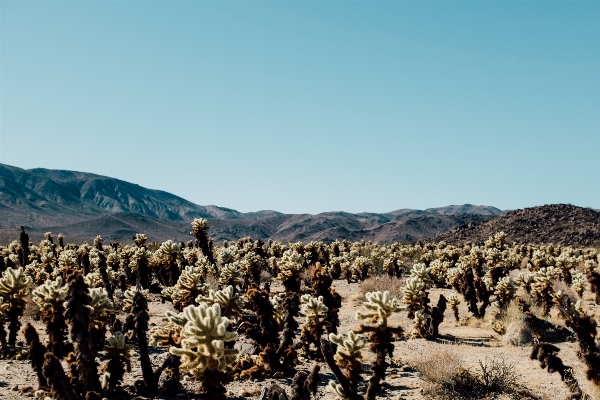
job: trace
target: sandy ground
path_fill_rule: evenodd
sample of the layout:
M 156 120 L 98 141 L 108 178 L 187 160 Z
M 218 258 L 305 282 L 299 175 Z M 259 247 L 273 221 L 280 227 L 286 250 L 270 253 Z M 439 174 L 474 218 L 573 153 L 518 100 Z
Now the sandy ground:
M 467 367 L 476 368 L 481 360 L 501 357 L 505 362 L 513 364 L 519 376 L 519 383 L 540 398 L 550 400 L 568 398 L 568 390 L 557 373 L 550 374 L 539 367 L 539 362 L 529 359 L 531 346 L 519 347 L 504 344 L 489 326 L 495 312 L 491 306 L 484 321 L 466 320 L 456 323 L 450 309 L 446 310 L 444 322 L 440 326 L 440 334 L 471 340 L 484 346 L 461 344 L 442 344 L 419 339 L 396 341 L 393 361 L 389 369 L 385 384 L 386 391 L 385 399 L 425 399 L 422 390 L 424 382 L 420 374 L 407 367 L 414 360 L 425 355 L 436 354 L 440 349 L 449 348 L 461 357 Z M 33 389 L 37 389 L 37 379 L 27 360 L 0 360 L 0 399 L 14 399 L 33 396 Z M 359 324 L 355 318 L 355 312 L 360 309 L 364 297 L 357 283 L 348 284 L 340 280 L 334 283 L 334 287 L 343 298 L 343 304 L 340 314 L 341 325 L 338 331 L 345 334 L 348 330 L 358 328 Z M 565 364 L 572 366 L 582 389 L 594 398 L 600 399 L 585 377 L 585 366 L 577 356 L 578 343 L 559 343 L 560 356 Z M 254 398 L 258 398 L 261 388 L 275 382 L 285 387 L 291 383 L 291 378 L 235 382 L 227 385 L 229 398 L 240 398 L 240 391 L 255 392 Z M 152 301 L 150 305 L 150 326 L 161 325 L 166 321 L 165 312 L 172 309 L 171 304 Z M 327 400 L 336 398 L 325 389 L 328 381 L 335 379 L 325 363 L 321 367 L 321 382 L 316 398 Z M 412 322 L 406 316 L 406 311 L 393 316 L 388 323 L 392 326 L 400 325 L 409 333 L 412 329 Z M 134 357 L 132 372 L 125 375 L 125 385 L 132 385 L 134 381 L 141 378 L 141 371 L 138 359 Z M 166 356 L 165 348 L 151 347 L 151 358 L 156 368 Z M 23 326 L 30 321 L 37 329 L 44 343 L 46 339 L 44 324 L 26 315 L 22 320 Z M 591 293 L 584 294 L 584 308 L 595 314 L 600 308 L 593 303 Z M 184 385 L 190 394 L 179 398 L 197 398 L 192 394 L 200 384 L 190 381 L 183 381 Z M 431 304 L 435 304 L 440 293 L 448 295 L 454 291 L 443 289 L 433 289 L 430 294 Z M 469 313 L 463 301 L 459 310 L 461 318 L 465 318 Z M 310 371 L 313 361 L 306 361 L 297 368 Z M 373 358 L 369 351 L 365 350 L 365 370 Z M 273 285 L 273 292 L 282 291 L 280 287 Z M 118 318 L 124 321 L 125 313 L 119 313 Z M 554 322 L 558 322 L 559 318 L 551 317 Z M 23 338 L 20 333 L 21 346 Z

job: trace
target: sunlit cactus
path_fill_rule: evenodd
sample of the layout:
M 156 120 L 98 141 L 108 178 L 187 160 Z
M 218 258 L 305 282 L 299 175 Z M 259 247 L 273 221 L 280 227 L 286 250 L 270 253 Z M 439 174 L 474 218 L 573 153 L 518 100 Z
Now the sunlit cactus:
M 26 302 L 24 298 L 29 294 L 31 286 L 32 280 L 29 276 L 25 275 L 23 267 L 16 269 L 9 267 L 2 273 L 0 280 L 0 295 L 9 306 L 6 312 L 6 318 L 9 323 L 8 327 L 9 331 L 8 346 L 14 347 L 16 343 L 16 339 L 18 331 L 21 325 L 20 318 L 24 313 Z
M 425 290 L 426 286 L 425 282 L 417 276 L 415 277 L 407 278 L 403 291 L 404 295 L 403 300 L 407 307 L 409 315 L 407 316 L 410 318 L 414 318 L 414 313 L 419 310 L 423 309 L 425 305 L 425 300 L 427 297 L 427 293 Z
M 282 305 L 282 297 L 277 295 L 273 295 L 275 296 L 271 296 L 269 300 L 274 310 L 274 317 L 279 327 L 282 328 L 284 324 L 287 313 L 286 309 Z
M 448 269 L 446 273 L 446 283 L 456 289 L 459 289 L 463 275 L 469 266 L 468 264 L 462 262 L 458 262 L 455 267 Z
M 192 228 L 192 230 L 189 234 L 195 235 L 202 232 L 206 233 L 208 231 L 209 227 L 208 222 L 206 219 L 202 218 L 195 218 L 191 224 Z
M 415 278 L 420 280 L 423 282 L 425 290 L 429 289 L 433 287 L 434 283 L 430 276 L 426 265 L 422 263 L 419 263 L 412 266 L 410 273 L 410 278 L 415 279 Z
M 357 256 L 354 261 L 353 272 L 353 277 L 360 280 L 364 280 L 368 277 L 369 271 L 372 265 L 372 263 L 369 257 L 361 256 Z
M 194 264 L 194 265 L 202 276 L 215 275 L 217 272 L 216 266 L 212 263 L 208 257 L 202 254 L 198 255 L 198 259 Z
M 229 364 L 234 361 L 237 350 L 226 347 L 224 343 L 234 341 L 237 337 L 237 333 L 228 330 L 229 319 L 221 316 L 221 310 L 218 304 L 209 305 L 202 303 L 198 306 L 188 306 L 183 311 L 183 315 L 186 320 L 182 333 L 181 347 L 170 347 L 170 353 L 181 357 L 181 370 L 189 372 L 198 380 L 202 382 L 201 390 L 208 398 L 221 400 L 225 399 L 226 390 L 222 383 L 227 383 L 228 377 L 226 370 Z
M 208 286 L 203 281 L 203 277 L 201 273 L 200 268 L 191 266 L 186 266 L 182 272 L 175 286 L 163 289 L 162 294 L 165 296 L 170 298 L 177 309 L 181 310 L 187 306 L 192 304 L 198 295 L 208 292 Z
M 498 282 L 495 288 L 494 295 L 495 293 L 497 301 L 493 304 L 502 310 L 507 308 L 510 302 L 515 296 L 517 289 L 516 284 L 508 277 L 502 277 Z
M 531 293 L 534 298 L 543 305 L 544 314 L 546 315 L 549 313 L 552 303 L 552 286 L 558 279 L 561 273 L 560 270 L 554 267 L 543 267 L 534 273 L 533 282 L 531 285 Z
M 42 321 L 46 324 L 46 329 L 49 339 L 48 350 L 58 357 L 64 356 L 64 349 L 67 330 L 67 326 L 64 317 L 64 302 L 66 298 L 67 291 L 67 287 L 63 285 L 63 279 L 59 276 L 54 281 L 49 280 L 32 291 L 32 300 L 37 304 L 40 309 Z
M 235 293 L 233 286 L 229 286 L 219 291 L 209 290 L 208 296 L 199 295 L 196 299 L 197 304 L 204 303 L 210 306 L 217 303 L 221 308 L 221 313 L 223 316 L 235 321 L 239 320 L 243 314 L 241 307 L 241 299 L 238 293 Z
M 418 310 L 420 311 L 416 311 L 413 320 L 413 327 L 417 336 L 420 337 L 427 337 L 428 335 L 427 330 L 429 326 L 429 320 L 431 319 L 431 315 L 427 313 L 423 310 Z
M 104 343 L 106 330 L 106 326 L 110 319 L 110 317 L 115 311 L 113 302 L 109 298 L 106 289 L 102 288 L 89 288 L 89 295 L 91 299 L 91 303 L 87 306 L 90 311 L 90 332 L 94 345 L 95 350 L 100 350 Z
M 458 307 L 461 303 L 458 297 L 454 294 L 453 294 L 449 296 L 448 300 L 448 304 L 454 315 L 456 322 L 459 322 L 459 311 Z
M 301 271 L 304 263 L 304 257 L 294 250 L 289 249 L 285 251 L 282 258 L 278 264 L 281 271 L 279 275 L 279 279 L 283 281 L 289 279 L 293 275 Z
M 321 295 L 317 298 L 311 296 L 309 294 L 301 296 L 301 310 L 305 315 L 307 319 L 307 322 L 311 321 L 326 318 L 328 309 L 323 302 L 323 298 Z
M 221 266 L 232 263 L 237 260 L 237 249 L 234 245 L 230 247 L 223 247 L 219 248 L 217 255 L 217 260 Z
M 139 247 L 143 247 L 146 243 L 148 239 L 146 235 L 145 234 L 137 233 L 133 238 L 134 243 Z
M 531 285 L 533 284 L 534 280 L 534 274 L 530 273 L 520 273 L 517 277 L 516 282 L 528 293 L 532 292 L 531 291 Z
M 212 239 L 208 239 L 208 233 L 209 225 L 207 220 L 202 218 L 195 218 L 191 224 L 192 228 L 191 234 L 195 236 L 196 240 L 196 244 L 202 251 L 206 257 L 208 257 L 210 264 L 214 264 L 214 260 L 212 252 Z
M 588 283 L 586 278 L 584 274 L 579 272 L 576 272 L 572 274 L 572 287 L 579 297 L 582 297 L 585 290 L 586 290 Z
M 346 336 L 342 335 L 337 335 L 332 333 L 328 336 L 330 341 L 337 345 L 337 349 L 334 358 L 338 366 L 345 370 L 345 374 L 352 388 L 356 391 L 361 380 L 362 364 L 363 357 L 362 350 L 366 345 L 368 343 L 365 337 L 359 335 L 352 331 L 349 331 Z
M 219 284 L 225 284 L 234 286 L 237 280 L 240 278 L 241 274 L 238 262 L 231 263 L 225 264 L 219 269 Z
M 395 312 L 399 312 L 404 309 L 398 305 L 398 300 L 390 295 L 389 291 L 378 291 L 376 292 L 370 292 L 365 295 L 367 301 L 363 303 L 363 307 L 368 311 L 364 312 L 357 311 L 356 318 L 363 321 L 378 323 L 382 325 L 387 325 L 387 319 Z
M 315 297 L 307 294 L 302 296 L 301 297 L 301 311 L 305 316 L 306 320 L 302 329 L 301 338 L 302 345 L 305 353 L 309 358 L 322 358 L 319 342 L 325 328 L 328 324 L 325 320 L 328 314 L 328 308 L 324 303 L 323 296 Z M 314 348 L 310 347 L 314 344 Z

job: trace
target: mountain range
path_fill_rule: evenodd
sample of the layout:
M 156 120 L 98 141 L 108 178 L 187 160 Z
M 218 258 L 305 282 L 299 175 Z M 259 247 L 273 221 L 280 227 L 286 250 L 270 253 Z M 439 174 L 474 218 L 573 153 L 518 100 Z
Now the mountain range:
M 423 210 L 401 209 L 385 213 L 364 213 L 328 212 L 317 214 L 286 214 L 270 210 L 244 213 L 228 208 L 210 205 L 201 206 L 170 193 L 146 188 L 121 180 L 89 173 L 37 168 L 28 170 L 0 164 L 0 240 L 4 241 L 15 239 L 22 224 L 34 239 L 42 236 L 44 232 L 62 233 L 70 240 L 89 240 L 99 234 L 106 240 L 129 241 L 135 233 L 146 233 L 151 241 L 176 240 L 190 240 L 190 222 L 195 218 L 208 218 L 210 228 L 209 235 L 219 241 L 248 237 L 286 241 L 335 240 L 371 240 L 385 243 L 414 241 L 431 238 L 463 225 L 484 222 L 505 213 L 495 207 L 464 204 Z

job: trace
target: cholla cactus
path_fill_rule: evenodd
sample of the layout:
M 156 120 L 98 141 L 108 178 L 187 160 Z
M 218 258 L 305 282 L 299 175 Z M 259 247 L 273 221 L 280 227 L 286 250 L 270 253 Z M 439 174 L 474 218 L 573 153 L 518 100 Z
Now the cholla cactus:
M 281 272 L 278 277 L 283 281 L 290 279 L 293 275 L 298 274 L 302 269 L 304 262 L 304 257 L 294 250 L 289 249 L 285 251 L 281 260 L 278 264 Z
M 322 336 L 324 329 L 329 324 L 325 321 L 328 311 L 328 307 L 324 304 L 323 295 L 316 298 L 308 294 L 301 296 L 301 311 L 305 314 L 306 320 L 301 332 L 301 340 L 305 353 L 308 357 L 320 359 L 322 356 L 320 345 L 320 337 Z M 311 349 L 311 344 L 314 345 L 315 349 Z
M 191 224 L 192 228 L 191 235 L 195 235 L 202 232 L 206 234 L 209 228 L 209 227 L 207 219 L 201 218 L 195 218 Z
M 209 240 L 208 236 L 208 232 L 209 226 L 207 220 L 202 218 L 197 218 L 191 223 L 192 229 L 191 234 L 195 236 L 196 240 L 196 244 L 202 251 L 206 257 L 208 257 L 210 264 L 214 264 L 214 260 L 212 252 L 212 239 Z
M 370 332 L 371 350 L 376 354 L 376 358 L 373 364 L 372 369 L 373 373 L 369 381 L 366 394 L 367 399 L 375 398 L 375 393 L 380 390 L 380 382 L 384 378 L 387 367 L 386 356 L 392 354 L 394 349 L 393 338 L 393 334 L 398 335 L 402 335 L 403 331 L 401 327 L 392 328 L 388 326 L 388 318 L 395 312 L 403 310 L 397 303 L 397 299 L 391 297 L 388 291 L 380 292 L 370 292 L 366 294 L 367 302 L 363 302 L 363 307 L 368 311 L 364 312 L 356 312 L 356 319 L 373 323 L 377 323 L 377 327 L 361 325 L 359 333 Z
M 269 297 L 269 301 L 273 307 L 274 311 L 274 317 L 276 321 L 279 328 L 282 328 L 284 324 L 287 313 L 286 309 L 282 305 L 282 297 L 276 295 Z
M 181 310 L 187 306 L 192 304 L 197 296 L 208 291 L 208 285 L 202 283 L 203 278 L 199 267 L 186 266 L 182 272 L 175 286 L 163 289 L 162 294 L 171 299 L 175 307 Z
M 458 290 L 462 279 L 463 275 L 469 266 L 466 262 L 458 262 L 455 267 L 448 269 L 446 273 L 446 283 L 451 286 Z
M 353 272 L 354 278 L 361 280 L 365 280 L 368 276 L 368 272 L 372 265 L 371 260 L 367 257 L 363 256 L 358 256 L 354 261 L 354 265 Z
M 148 239 L 146 235 L 138 233 L 138 234 L 135 235 L 133 239 L 134 243 L 139 247 L 143 247 L 146 243 Z
M 427 277 L 431 277 L 435 283 L 442 286 L 445 285 L 447 278 L 447 271 L 451 268 L 453 263 L 448 261 L 443 261 L 436 259 L 431 262 L 430 265 L 425 271 L 428 272 Z
M 87 306 L 90 311 L 90 333 L 94 342 L 94 345 L 97 350 L 101 349 L 104 343 L 106 326 L 110 319 L 110 316 L 115 312 L 113 303 L 109 298 L 106 289 L 102 288 L 89 288 L 89 295 L 91 299 L 91 303 Z
M 343 400 L 347 400 L 349 398 L 347 394 L 345 392 L 342 386 L 334 381 L 329 381 L 328 385 L 326 388 L 327 390 L 337 396 L 337 399 Z
M 533 279 L 534 281 L 531 286 L 531 293 L 534 298 L 543 305 L 544 315 L 548 314 L 552 305 L 552 296 L 553 292 L 552 287 L 553 283 L 559 278 L 561 271 L 554 267 L 543 267 L 534 273 Z
M 239 268 L 239 264 L 236 262 L 223 265 L 220 269 L 219 283 L 234 286 L 236 282 L 236 280 L 240 277 L 241 273 Z
M 226 367 L 236 358 L 237 350 L 225 347 L 225 343 L 233 341 L 237 338 L 237 333 L 228 330 L 229 319 L 221 316 L 221 310 L 218 304 L 209 305 L 202 303 L 198 306 L 188 306 L 183 311 L 183 316 L 186 320 L 182 333 L 181 347 L 170 347 L 170 353 L 181 357 L 181 370 L 189 372 L 197 379 L 202 382 L 202 390 L 208 398 L 221 400 L 225 398 L 226 391 L 222 383 L 227 379 Z
M 217 271 L 216 266 L 212 263 L 208 257 L 201 254 L 200 254 L 197 261 L 196 261 L 194 265 L 198 270 L 202 276 L 215 275 Z
M 530 273 L 520 273 L 515 281 L 528 293 L 532 292 L 531 291 L 531 285 L 533 284 L 534 280 L 534 274 Z
M 65 352 L 65 342 L 67 331 L 67 327 L 64 315 L 64 303 L 67 293 L 67 287 L 63 285 L 63 279 L 59 276 L 55 281 L 47 280 L 45 284 L 41 285 L 32 292 L 32 300 L 40 307 L 42 321 L 46 324 L 46 329 L 49 339 L 49 343 L 48 350 L 58 357 L 63 357 Z
M 219 262 L 221 266 L 232 263 L 236 260 L 238 255 L 237 248 L 235 247 L 222 247 L 218 249 L 217 257 L 217 261 Z
M 196 299 L 197 304 L 206 303 L 210 306 L 216 303 L 220 305 L 221 309 L 221 314 L 235 322 L 241 318 L 243 314 L 241 307 L 241 299 L 238 293 L 235 293 L 233 286 L 229 286 L 219 291 L 209 290 L 208 296 L 199 295 Z
M 497 285 L 496 285 L 494 293 L 497 299 L 494 303 L 495 306 L 502 310 L 506 309 L 511 301 L 515 296 L 517 289 L 516 284 L 508 277 L 504 277 L 499 280 Z
M 32 282 L 31 278 L 25 275 L 23 267 L 16 269 L 9 267 L 2 273 L 0 280 L 0 294 L 9 306 L 6 312 L 6 318 L 9 322 L 9 331 L 8 346 L 14 347 L 16 343 L 16 339 L 18 331 L 21 325 L 20 318 L 24 312 L 26 304 L 24 297 L 29 294 L 30 288 Z
M 376 292 L 370 292 L 366 294 L 367 301 L 363 303 L 363 307 L 368 311 L 364 312 L 357 311 L 356 318 L 360 320 L 379 323 L 381 325 L 387 325 L 387 319 L 395 312 L 399 312 L 404 309 L 398 305 L 398 300 L 394 297 L 393 299 L 388 291 L 378 291 Z
M 456 322 L 459 322 L 459 312 L 458 307 L 461 302 L 460 301 L 458 297 L 454 294 L 453 294 L 449 296 L 448 300 L 448 304 L 454 315 Z
M 414 264 L 410 272 L 410 279 L 417 279 L 423 282 L 425 290 L 429 289 L 433 287 L 434 283 L 430 276 L 427 267 L 424 263 Z
M 58 263 L 61 275 L 63 279 L 64 279 L 78 268 L 77 257 L 77 253 L 73 250 L 67 249 L 62 251 L 61 251 L 58 257 Z
M 423 310 L 415 311 L 415 315 L 413 321 L 413 327 L 418 337 L 427 337 L 428 335 L 427 330 L 429 326 L 429 320 L 431 319 L 431 315 L 427 313 Z
M 133 305 L 133 299 L 135 296 L 137 292 L 142 292 L 141 293 L 146 299 L 149 295 L 149 290 L 139 288 L 136 286 L 131 286 L 129 289 L 124 292 L 123 309 L 123 311 L 130 312 Z
M 126 344 L 124 335 L 120 332 L 116 332 L 114 336 L 111 336 L 108 340 L 108 344 L 104 348 L 104 354 L 100 359 L 107 362 L 102 369 L 104 373 L 101 380 L 102 389 L 109 395 L 113 393 L 116 388 L 122 381 L 125 370 L 131 371 L 131 357 L 133 354 L 133 346 Z
M 316 298 L 308 294 L 301 296 L 301 310 L 305 315 L 307 319 L 307 322 L 325 318 L 327 315 L 328 308 L 324 304 L 322 295 Z
M 362 364 L 363 357 L 362 350 L 367 343 L 366 338 L 351 331 L 349 331 L 346 336 L 333 334 L 332 332 L 329 336 L 329 340 L 337 345 L 337 349 L 334 358 L 339 367 L 345 370 L 345 374 L 353 390 L 356 391 L 361 380 Z
M 572 274 L 572 287 L 579 297 L 582 297 L 584 292 L 587 287 L 588 282 L 584 274 L 579 272 L 576 272 Z
M 404 295 L 404 302 L 407 306 L 408 310 L 408 318 L 414 318 L 414 313 L 419 310 L 422 310 L 425 306 L 425 300 L 427 297 L 427 292 L 425 291 L 426 285 L 424 281 L 420 279 L 420 277 L 416 276 L 407 279 L 405 286 L 403 289 Z

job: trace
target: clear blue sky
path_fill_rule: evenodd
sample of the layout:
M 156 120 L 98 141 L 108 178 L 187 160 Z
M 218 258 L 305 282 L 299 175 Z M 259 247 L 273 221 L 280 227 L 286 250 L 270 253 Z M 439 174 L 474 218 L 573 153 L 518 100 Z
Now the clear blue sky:
M 464 203 L 494 205 L 504 210 L 560 202 L 600 208 L 600 1 L 242 1 L 0 1 L 0 162 L 25 168 L 42 167 L 93 172 L 168 191 L 202 205 L 214 204 L 246 211 L 273 209 L 285 212 L 362 211 L 383 212 L 405 207 L 422 208 Z

